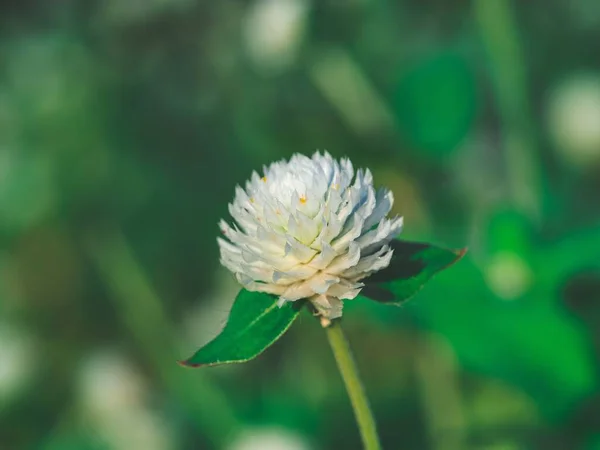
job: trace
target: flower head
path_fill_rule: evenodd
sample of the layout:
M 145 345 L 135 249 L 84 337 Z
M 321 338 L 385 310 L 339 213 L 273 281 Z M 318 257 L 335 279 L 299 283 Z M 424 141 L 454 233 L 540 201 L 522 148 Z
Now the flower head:
M 234 200 L 229 206 L 229 212 L 237 224 L 231 226 L 222 220 L 220 226 L 225 238 L 218 238 L 221 255 L 221 263 L 235 274 L 239 282 L 248 290 L 264 292 L 280 296 L 280 304 L 301 299 L 308 299 L 320 315 L 329 319 L 341 317 L 343 300 L 356 298 L 364 285 L 360 282 L 370 274 L 389 266 L 393 251 L 388 244 L 402 230 L 402 217 L 386 218 L 393 204 L 393 194 L 387 189 L 374 190 L 371 171 L 359 169 L 355 173 L 351 162 L 346 157 L 337 162 L 327 153 L 316 153 L 310 158 L 303 155 L 295 155 L 288 161 L 282 160 L 264 168 L 264 176 L 253 173 L 245 188 L 237 187 Z

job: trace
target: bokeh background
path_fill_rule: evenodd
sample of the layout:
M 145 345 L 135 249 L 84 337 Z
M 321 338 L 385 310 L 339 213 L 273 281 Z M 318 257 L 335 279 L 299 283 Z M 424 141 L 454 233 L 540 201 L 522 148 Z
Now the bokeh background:
M 404 238 L 470 250 L 463 261 L 438 276 L 404 307 L 394 309 L 359 299 L 347 304 L 344 324 L 362 371 L 386 450 L 600 450 L 600 202 L 600 3 L 595 0 L 426 0 L 222 0 L 8 0 L 0 5 L 0 449 L 5 450 L 316 450 L 361 448 L 352 412 L 321 328 L 307 313 L 265 354 L 248 364 L 195 370 L 183 369 L 174 363 L 212 338 L 222 327 L 239 286 L 218 263 L 217 220 L 226 216 L 235 185 L 273 160 L 324 149 L 372 169 L 377 184 L 391 187 L 397 200 L 395 211 L 405 216 Z

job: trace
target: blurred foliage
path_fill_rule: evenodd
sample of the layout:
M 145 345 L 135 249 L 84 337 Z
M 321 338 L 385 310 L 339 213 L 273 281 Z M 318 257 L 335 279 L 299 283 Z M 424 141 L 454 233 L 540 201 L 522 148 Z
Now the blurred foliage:
M 237 290 L 236 282 L 219 267 L 215 237 L 236 185 L 273 160 L 322 148 L 373 170 L 376 182 L 391 187 L 406 225 L 403 238 L 471 249 L 466 258 L 425 287 L 412 302 L 396 309 L 359 300 L 348 302 L 344 321 L 379 422 L 384 449 L 447 450 L 599 449 L 600 401 L 598 374 L 600 355 L 600 67 L 595 44 L 600 37 L 600 7 L 596 0 L 518 2 L 514 0 L 418 1 L 351 0 L 347 2 L 299 0 L 198 1 L 192 0 L 2 1 L 0 16 L 0 446 L 3 450 L 356 449 L 361 448 L 347 397 L 318 323 L 303 313 L 287 335 L 258 359 L 243 366 L 185 370 L 174 363 L 210 339 L 221 329 Z

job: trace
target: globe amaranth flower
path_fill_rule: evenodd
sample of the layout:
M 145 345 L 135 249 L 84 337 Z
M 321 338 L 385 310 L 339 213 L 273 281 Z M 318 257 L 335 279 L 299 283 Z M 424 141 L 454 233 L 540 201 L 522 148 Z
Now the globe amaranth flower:
M 264 176 L 253 173 L 245 188 L 237 187 L 234 200 L 229 206 L 230 213 L 236 223 L 232 226 L 221 220 L 220 226 L 225 238 L 218 238 L 222 264 L 235 274 L 239 282 L 248 290 L 265 292 L 279 296 L 281 304 L 307 298 L 321 317 L 332 319 L 342 316 L 342 300 L 355 298 L 364 286 L 361 280 L 389 265 L 393 251 L 388 244 L 402 230 L 402 217 L 387 218 L 393 203 L 393 194 L 387 189 L 374 190 L 372 172 L 360 169 L 355 172 L 352 163 L 346 158 L 337 161 L 327 153 L 317 153 L 310 157 L 295 154 L 289 161 L 282 160 L 264 168 Z

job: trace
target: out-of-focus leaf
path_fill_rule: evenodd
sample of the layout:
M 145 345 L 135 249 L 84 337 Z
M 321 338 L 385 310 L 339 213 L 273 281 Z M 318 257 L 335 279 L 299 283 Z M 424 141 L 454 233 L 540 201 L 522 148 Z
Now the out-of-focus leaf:
M 20 153 L 16 150 L 12 151 L 0 152 L 0 221 L 2 228 L 12 232 L 16 232 L 33 225 L 55 211 L 58 202 L 57 188 L 55 184 L 54 176 L 55 162 L 46 155 L 28 155 Z
M 487 287 L 479 270 L 467 257 L 461 264 L 456 265 L 451 276 L 442 274 L 436 283 L 431 283 L 427 289 L 427 297 L 404 311 L 413 313 L 427 327 L 445 336 L 451 343 L 459 358 L 466 368 L 505 380 L 521 388 L 535 400 L 544 416 L 555 420 L 568 412 L 575 403 L 586 397 L 597 388 L 598 382 L 592 358 L 592 351 L 579 324 L 559 306 L 552 287 L 539 285 L 519 300 L 510 302 L 500 300 Z
M 390 244 L 394 250 L 390 266 L 372 275 L 365 280 L 366 287 L 362 290 L 362 295 L 377 301 L 384 303 L 399 305 L 408 299 L 421 289 L 426 282 L 437 273 L 462 258 L 466 252 L 466 249 L 456 250 L 449 250 L 428 244 L 394 240 Z
M 287 303 L 279 307 L 277 297 L 264 293 L 247 291 L 242 289 L 236 298 L 227 323 L 222 332 L 213 340 L 199 350 L 190 358 L 179 363 L 184 366 L 189 367 L 211 366 L 230 363 L 245 362 L 256 357 L 283 335 L 299 314 L 301 301 L 294 305 Z
M 589 445 L 585 447 L 586 449 L 593 450 L 600 450 L 600 434 L 595 434 L 590 440 Z
M 402 73 L 395 96 L 395 102 L 399 125 L 410 144 L 422 150 L 426 150 L 432 153 L 444 153 L 452 151 L 465 136 L 472 126 L 477 106 L 474 75 L 463 58 L 456 54 L 444 52 L 420 61 Z

